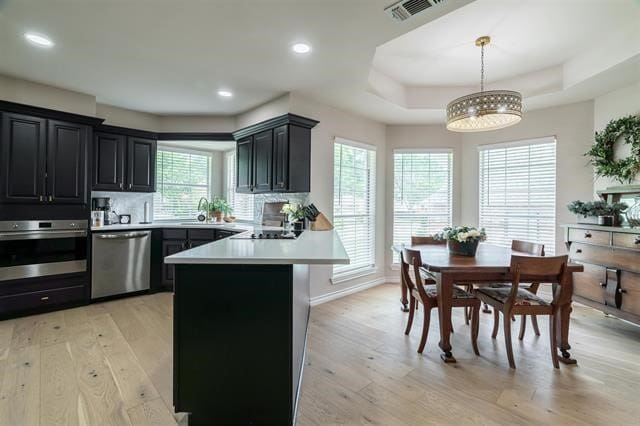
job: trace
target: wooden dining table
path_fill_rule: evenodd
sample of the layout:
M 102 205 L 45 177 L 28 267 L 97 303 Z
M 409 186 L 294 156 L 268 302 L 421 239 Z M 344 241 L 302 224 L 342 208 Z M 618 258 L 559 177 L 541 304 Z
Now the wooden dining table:
M 474 258 L 470 256 L 450 255 L 446 245 L 393 245 L 393 250 L 400 253 L 403 248 L 409 248 L 420 251 L 424 268 L 431 272 L 436 278 L 440 332 L 439 346 L 443 352 L 440 357 L 447 363 L 455 363 L 450 339 L 451 329 L 452 298 L 454 285 L 472 283 L 479 285 L 503 282 L 511 282 L 510 264 L 512 255 L 529 255 L 505 247 L 481 243 Z M 557 282 L 554 276 L 545 277 L 545 280 L 535 279 L 541 283 L 549 283 L 553 285 L 554 295 L 558 285 L 562 285 L 562 296 L 558 303 L 558 315 L 556 316 L 557 338 L 556 344 L 561 354 L 559 361 L 568 364 L 575 364 L 576 360 L 570 356 L 569 333 L 573 288 L 573 272 L 583 272 L 583 265 L 570 263 L 567 266 L 568 273 L 564 282 Z M 402 298 L 403 310 L 407 311 L 407 286 L 401 277 Z M 526 276 L 521 276 L 521 282 L 528 282 Z

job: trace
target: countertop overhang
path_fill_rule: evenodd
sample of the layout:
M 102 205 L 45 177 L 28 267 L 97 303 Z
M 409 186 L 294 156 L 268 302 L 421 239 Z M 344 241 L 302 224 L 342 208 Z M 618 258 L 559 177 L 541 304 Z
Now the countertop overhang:
M 180 252 L 164 258 L 164 262 L 168 264 L 270 264 L 275 265 L 298 264 L 323 264 L 327 265 L 336 264 L 349 264 L 349 258 L 336 231 L 315 231 L 305 230 L 296 240 L 262 240 L 242 239 L 230 237 Z M 252 232 L 247 229 L 246 233 Z

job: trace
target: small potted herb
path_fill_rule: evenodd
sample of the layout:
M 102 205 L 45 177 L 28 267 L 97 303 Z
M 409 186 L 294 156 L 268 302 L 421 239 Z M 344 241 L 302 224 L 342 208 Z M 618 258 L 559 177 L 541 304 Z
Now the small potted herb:
M 619 226 L 621 222 L 621 213 L 628 208 L 627 204 L 618 202 L 610 204 L 602 200 L 584 202 L 579 199 L 568 204 L 568 210 L 576 215 L 578 224 L 596 224 L 610 226 Z
M 283 205 L 281 212 L 287 216 L 288 222 L 292 223 L 294 227 L 294 230 L 300 231 L 304 228 L 305 208 L 302 204 L 292 203 L 288 203 Z
M 202 210 L 207 212 L 208 218 L 213 217 L 216 222 L 221 222 L 224 216 L 226 216 L 234 210 L 232 208 L 226 200 L 218 196 L 214 196 L 210 202 L 205 199 L 207 198 L 201 198 L 198 206 L 198 210 Z
M 483 227 L 480 231 L 474 227 L 461 226 L 457 227 L 445 227 L 442 232 L 436 235 L 436 239 L 446 240 L 448 248 L 450 254 L 466 256 L 475 256 L 480 241 L 486 240 L 486 233 Z

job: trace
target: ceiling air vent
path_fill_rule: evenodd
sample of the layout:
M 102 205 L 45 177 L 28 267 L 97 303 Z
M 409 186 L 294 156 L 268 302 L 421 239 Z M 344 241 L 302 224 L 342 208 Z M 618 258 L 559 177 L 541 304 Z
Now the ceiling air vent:
M 445 0 L 402 0 L 386 8 L 385 7 L 385 12 L 397 21 L 404 21 L 417 14 L 431 7 L 443 2 Z

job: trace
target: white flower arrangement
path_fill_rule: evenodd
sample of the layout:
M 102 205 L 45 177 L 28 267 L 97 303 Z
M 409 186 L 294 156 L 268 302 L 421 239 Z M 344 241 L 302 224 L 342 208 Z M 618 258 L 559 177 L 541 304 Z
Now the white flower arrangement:
M 436 235 L 437 239 L 448 240 L 454 240 L 463 243 L 475 241 L 482 241 L 486 240 L 486 233 L 484 228 L 478 229 L 474 227 L 460 226 L 456 227 L 448 227 L 444 228 L 442 232 Z

